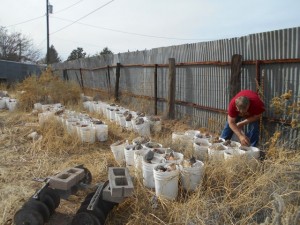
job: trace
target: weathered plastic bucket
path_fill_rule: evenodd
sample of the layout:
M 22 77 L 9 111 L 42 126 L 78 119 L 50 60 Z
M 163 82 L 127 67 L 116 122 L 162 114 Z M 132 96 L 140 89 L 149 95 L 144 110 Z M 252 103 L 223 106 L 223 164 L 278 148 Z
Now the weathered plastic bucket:
M 132 121 L 131 120 L 129 121 L 125 120 L 125 126 L 127 130 L 132 130 L 133 128 Z
M 34 105 L 34 109 L 40 111 L 42 111 L 42 104 L 40 103 L 35 103 Z
M 245 151 L 238 149 L 230 148 L 224 151 L 224 159 L 226 160 L 235 158 L 245 154 Z
M 226 149 L 227 151 L 228 147 L 225 146 L 220 143 L 215 143 L 208 147 L 208 154 L 210 159 L 215 160 L 224 160 L 224 153 Z
M 211 146 L 211 145 L 207 139 L 200 138 L 196 138 L 193 144 L 195 155 L 197 158 L 198 159 L 202 161 L 206 161 L 208 157 L 208 147 Z
M 193 138 L 198 134 L 202 133 L 201 132 L 197 130 L 188 130 L 187 132 L 186 130 L 184 134 Z
M 172 143 L 177 143 L 186 145 L 187 144 L 192 143 L 193 140 L 195 138 L 190 136 L 185 134 L 185 132 L 173 132 L 172 135 Z
M 241 145 L 239 142 L 233 141 L 229 140 L 231 141 L 227 140 L 229 141 L 226 141 L 223 143 L 222 144 L 229 148 L 230 149 L 231 148 L 238 149 L 242 146 Z
M 134 160 L 134 152 L 137 150 L 132 149 L 136 146 L 134 145 L 129 145 L 125 146 L 124 150 L 125 160 L 126 162 L 126 166 L 133 166 L 135 165 Z
M 138 134 L 142 136 L 149 137 L 150 135 L 150 124 L 146 121 L 145 121 L 141 124 L 135 124 L 135 130 Z
M 0 96 L 0 109 L 5 109 L 6 107 L 6 99 L 5 98 L 1 98 Z
M 96 124 L 94 125 L 95 127 L 95 134 L 98 141 L 102 142 L 107 140 L 108 138 L 108 125 L 104 124 Z
M 8 109 L 8 110 L 12 112 L 13 111 L 15 111 L 17 104 L 17 103 L 16 99 L 9 99 L 6 103 L 6 105 Z
M 153 173 L 153 168 L 160 163 L 161 163 L 161 159 L 154 156 L 153 160 L 151 160 L 151 163 L 145 162 L 146 161 L 142 160 L 142 165 L 143 179 L 143 183 L 145 187 L 150 188 L 155 188 L 155 185 Z
M 139 136 L 139 137 L 133 139 L 133 141 L 132 141 L 134 145 L 140 144 L 143 145 L 149 142 L 150 142 L 150 138 L 148 137 Z
M 181 165 L 179 166 L 181 174 L 180 172 L 181 181 L 184 189 L 185 190 L 190 191 L 194 191 L 201 183 L 204 171 L 204 163 L 198 160 L 191 166 L 193 167 L 184 167 Z
M 134 164 L 136 171 L 142 171 L 142 163 L 144 155 L 150 150 L 147 149 L 140 149 L 142 150 L 138 150 L 134 151 Z
M 249 159 L 259 159 L 260 155 L 260 149 L 259 149 L 255 147 L 251 147 L 241 146 L 239 149 L 245 152 L 245 156 Z
M 157 164 L 153 169 L 153 173 L 155 185 L 155 191 L 157 196 L 171 200 L 175 200 L 177 198 L 178 192 L 178 191 L 179 171 L 177 167 L 176 170 L 161 172 L 163 171 L 156 170 L 157 166 L 165 166 L 168 164 Z
M 119 141 L 114 143 L 110 146 L 111 150 L 113 153 L 115 159 L 118 164 L 121 165 L 125 162 L 125 158 L 124 149 L 127 144 L 128 146 L 128 142 L 124 140 L 123 141 Z
M 162 128 L 161 121 L 159 118 L 155 117 L 156 120 L 153 119 L 155 118 L 150 118 L 149 121 L 150 127 L 150 131 L 155 133 L 156 132 L 160 132 Z
M 172 160 L 170 159 L 166 159 L 166 163 L 170 163 L 181 164 L 183 162 L 184 156 L 182 153 L 177 152 L 173 152 L 174 156 L 174 159 Z
M 156 148 L 162 148 L 162 144 L 154 142 L 148 142 L 144 144 L 142 144 L 143 147 L 149 150 L 152 150 Z
M 52 118 L 53 118 L 54 114 L 54 112 L 42 112 L 44 113 L 40 113 L 38 114 L 39 124 L 41 126 L 47 121 Z
M 86 127 L 81 127 L 80 131 L 81 137 L 81 141 L 84 143 L 94 143 L 95 141 L 95 128 L 90 126 Z
M 210 137 L 209 142 L 212 144 L 224 143 L 225 141 L 225 139 L 218 137 L 213 138 L 215 137 L 211 138 Z

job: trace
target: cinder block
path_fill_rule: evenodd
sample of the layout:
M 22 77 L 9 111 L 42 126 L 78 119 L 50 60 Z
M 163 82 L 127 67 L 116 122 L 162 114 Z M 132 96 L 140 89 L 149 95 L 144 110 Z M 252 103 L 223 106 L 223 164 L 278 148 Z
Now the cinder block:
M 113 197 L 130 197 L 132 194 L 134 189 L 132 181 L 128 168 L 120 167 L 110 167 L 108 173 L 109 183 L 111 195 Z
M 73 186 L 79 183 L 82 178 L 83 180 L 85 173 L 84 175 L 84 170 L 80 168 L 72 168 L 65 170 L 50 178 L 49 185 L 52 189 L 53 188 L 61 190 L 68 190 Z
M 102 199 L 106 201 L 118 203 L 122 202 L 124 199 L 124 197 L 112 197 L 111 192 L 110 186 L 108 184 L 103 190 L 102 195 Z

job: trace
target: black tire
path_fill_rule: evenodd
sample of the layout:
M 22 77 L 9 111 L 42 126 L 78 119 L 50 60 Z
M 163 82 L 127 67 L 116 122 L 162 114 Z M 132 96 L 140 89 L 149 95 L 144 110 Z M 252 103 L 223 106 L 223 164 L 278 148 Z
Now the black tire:
M 73 217 L 71 224 L 72 225 L 102 225 L 94 215 L 90 213 L 86 212 L 81 212 L 77 214 Z
M 107 201 L 100 199 L 99 199 L 98 203 L 98 207 L 102 210 L 106 217 L 107 217 L 107 216 L 109 213 L 114 207 L 115 206 L 119 204 L 117 203 L 115 203 Z
M 60 202 L 60 197 L 58 193 L 54 189 L 47 187 L 45 189 L 44 188 L 40 194 L 39 198 L 43 198 L 43 195 L 49 195 L 54 201 L 55 205 L 55 209 L 59 206 Z
M 100 224 L 105 224 L 106 217 L 105 215 L 100 208 L 96 207 L 95 206 L 94 210 L 88 210 L 87 208 L 89 204 L 85 204 L 87 205 L 81 205 L 81 206 L 77 212 L 77 214 L 84 212 L 86 212 L 94 215 L 99 220 Z
M 50 217 L 50 212 L 46 204 L 38 200 L 30 198 L 23 206 L 24 209 L 30 209 L 34 210 L 42 215 L 44 222 L 48 222 Z
M 82 205 L 84 205 L 89 204 L 95 193 L 96 192 L 91 192 L 93 193 L 90 193 L 86 196 L 84 200 L 81 204 Z
M 40 201 L 44 203 L 45 203 L 48 208 L 50 212 L 50 216 L 54 214 L 55 210 L 55 203 L 51 196 L 47 194 L 46 194 L 42 196 L 41 195 Z
M 92 174 L 91 173 L 87 168 L 83 167 L 85 173 L 85 177 L 81 180 L 82 183 L 87 184 L 91 184 L 92 180 Z
M 14 218 L 14 224 L 17 225 L 43 225 L 44 223 L 43 217 L 40 213 L 33 209 L 26 208 L 22 208 L 15 213 Z

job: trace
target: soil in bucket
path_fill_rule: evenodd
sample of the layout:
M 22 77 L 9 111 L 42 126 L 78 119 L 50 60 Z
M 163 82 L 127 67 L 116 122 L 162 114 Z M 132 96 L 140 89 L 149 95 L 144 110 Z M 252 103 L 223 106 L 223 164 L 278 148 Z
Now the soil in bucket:
M 180 170 L 181 183 L 182 183 L 184 190 L 189 191 L 194 191 L 201 183 L 204 171 L 204 163 L 198 160 L 196 162 L 192 163 L 190 161 L 184 160 L 184 164 L 179 166 Z
M 153 172 L 155 184 L 155 191 L 157 196 L 165 198 L 169 200 L 173 200 L 177 199 L 178 191 L 179 171 L 177 166 L 173 163 L 169 164 L 160 164 L 156 166 L 153 168 Z

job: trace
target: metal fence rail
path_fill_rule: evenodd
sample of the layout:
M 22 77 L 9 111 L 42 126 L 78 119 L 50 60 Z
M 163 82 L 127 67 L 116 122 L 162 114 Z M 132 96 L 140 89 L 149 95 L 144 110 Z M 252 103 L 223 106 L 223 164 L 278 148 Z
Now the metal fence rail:
M 235 54 L 242 55 L 241 82 L 241 89 L 257 90 L 257 83 L 261 84 L 264 101 L 266 105 L 266 111 L 263 116 L 278 123 L 269 123 L 265 125 L 270 133 L 276 129 L 282 130 L 285 135 L 283 140 L 295 140 L 299 145 L 299 129 L 293 129 L 280 122 L 281 116 L 275 115 L 269 104 L 273 98 L 291 90 L 293 95 L 289 101 L 296 102 L 300 100 L 300 27 L 249 35 L 244 37 L 159 48 L 143 51 L 129 52 L 101 57 L 82 59 L 51 65 L 56 74 L 62 77 L 64 73 L 68 75 L 69 79 L 75 80 L 86 88 L 96 89 L 112 93 L 115 87 L 117 62 L 121 64 L 121 71 L 119 85 L 120 93 L 128 93 L 132 96 L 154 99 L 154 80 L 155 64 L 157 69 L 157 96 L 159 100 L 158 111 L 162 112 L 166 110 L 166 100 L 168 96 L 168 58 L 175 58 L 176 62 L 176 117 L 181 118 L 187 115 L 191 117 L 194 123 L 205 127 L 209 127 L 214 131 L 219 131 L 221 125 L 226 119 L 226 110 L 230 99 L 229 86 L 231 71 L 231 57 Z

